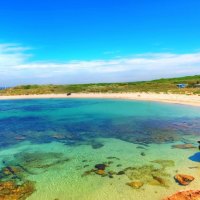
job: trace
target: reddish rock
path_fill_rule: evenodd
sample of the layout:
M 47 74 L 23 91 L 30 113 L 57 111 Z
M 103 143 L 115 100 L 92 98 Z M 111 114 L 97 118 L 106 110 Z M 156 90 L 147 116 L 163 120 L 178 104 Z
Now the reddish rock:
M 0 182 L 0 200 L 24 200 L 29 196 L 35 191 L 35 188 L 33 183 L 29 181 L 24 182 L 22 185 L 18 185 L 13 181 L 7 181 L 5 182 Z
M 178 174 L 174 177 L 177 182 L 181 185 L 187 186 L 185 185 L 187 185 L 194 180 L 194 177 L 189 175 L 179 174 Z
M 186 191 L 182 191 L 178 192 L 171 196 L 164 199 L 162 200 L 200 200 L 200 190 L 190 190 Z
M 96 174 L 100 175 L 104 175 L 105 173 L 105 171 L 103 170 L 98 170 L 97 169 Z

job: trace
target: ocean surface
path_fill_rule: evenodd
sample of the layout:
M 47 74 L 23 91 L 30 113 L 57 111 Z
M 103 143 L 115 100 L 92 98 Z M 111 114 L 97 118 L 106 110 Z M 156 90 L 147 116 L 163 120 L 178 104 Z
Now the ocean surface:
M 200 108 L 196 107 L 173 104 L 137 101 L 102 99 L 39 99 L 35 100 L 0 100 L 0 199 L 5 200 L 15 199 L 40 200 L 160 200 L 180 190 L 200 189 L 200 156 L 197 142 L 200 138 Z M 195 176 L 195 180 L 187 186 L 181 186 L 173 179 L 177 173 Z

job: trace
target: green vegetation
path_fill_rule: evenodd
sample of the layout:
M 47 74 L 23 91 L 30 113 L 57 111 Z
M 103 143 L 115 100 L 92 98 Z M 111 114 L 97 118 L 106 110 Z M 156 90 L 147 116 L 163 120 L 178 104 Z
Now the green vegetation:
M 24 85 L 15 87 L 0 91 L 0 95 L 18 95 L 41 94 L 48 94 L 55 93 L 53 94 L 70 93 L 80 93 L 78 92 L 87 93 L 96 93 L 100 92 L 105 93 L 111 93 L 134 92 L 141 92 L 170 93 L 191 94 L 200 94 L 200 88 L 193 86 L 200 83 L 200 74 L 195 76 L 191 76 L 176 78 L 162 79 L 150 81 L 135 82 L 119 83 L 110 83 L 88 84 L 84 84 L 62 85 Z M 188 84 L 187 88 L 179 89 L 176 85 L 180 83 Z

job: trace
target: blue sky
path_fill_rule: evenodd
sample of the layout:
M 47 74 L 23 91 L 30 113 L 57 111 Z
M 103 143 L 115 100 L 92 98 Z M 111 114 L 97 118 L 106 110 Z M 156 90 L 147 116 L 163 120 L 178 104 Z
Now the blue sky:
M 50 0 L 7 0 L 0 2 L 0 74 L 2 79 L 0 84 L 14 85 L 18 84 L 37 83 L 75 83 L 125 81 L 147 80 L 164 77 L 200 74 L 200 61 L 199 57 L 200 51 L 200 0 L 194 0 L 119 0 L 58 0 L 54 1 Z

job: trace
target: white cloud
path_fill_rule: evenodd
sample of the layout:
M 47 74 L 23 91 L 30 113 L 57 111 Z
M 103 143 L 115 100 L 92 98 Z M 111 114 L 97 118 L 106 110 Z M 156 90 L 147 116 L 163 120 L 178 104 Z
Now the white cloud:
M 31 57 L 30 56 L 30 55 L 24 52 L 30 48 L 27 48 L 20 46 L 16 44 L 0 44 L 0 68 L 5 68 L 3 67 L 8 66 L 12 67 L 25 62 L 27 58 Z
M 109 60 L 69 61 L 64 63 L 54 62 L 33 62 L 29 61 L 30 54 L 26 52 L 30 48 L 25 48 L 19 45 L 13 44 L 0 44 L 0 75 L 3 83 L 11 85 L 13 84 L 36 83 L 77 83 L 96 82 L 129 81 L 143 80 L 166 77 L 172 77 L 185 75 L 200 74 L 200 53 L 183 54 L 161 53 L 151 53 L 136 55 L 126 58 L 117 58 Z

